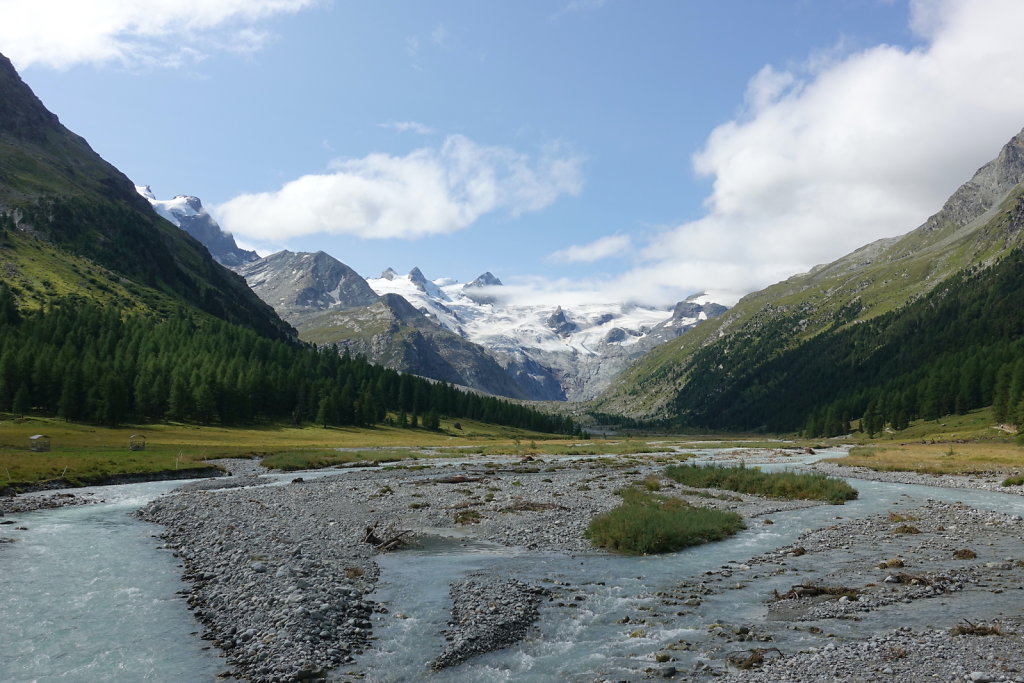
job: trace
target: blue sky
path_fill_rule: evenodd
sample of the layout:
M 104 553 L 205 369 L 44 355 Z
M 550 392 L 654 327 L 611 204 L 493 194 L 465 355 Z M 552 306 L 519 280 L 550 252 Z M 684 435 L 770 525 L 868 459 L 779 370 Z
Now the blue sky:
M 123 1 L 3 0 L 0 4 L 0 51 L 9 56 L 48 107 L 137 183 L 150 184 L 159 198 L 195 193 L 239 240 L 262 251 L 324 249 L 368 277 L 390 267 L 467 280 L 489 269 L 526 296 L 670 302 L 704 289 L 726 301 L 882 237 L 909 231 L 940 207 L 942 200 L 1024 125 L 1024 48 L 1011 27 L 1024 25 L 1024 4 L 1014 0 L 729 0 L 718 2 L 640 0 L 456 1 L 229 0 Z

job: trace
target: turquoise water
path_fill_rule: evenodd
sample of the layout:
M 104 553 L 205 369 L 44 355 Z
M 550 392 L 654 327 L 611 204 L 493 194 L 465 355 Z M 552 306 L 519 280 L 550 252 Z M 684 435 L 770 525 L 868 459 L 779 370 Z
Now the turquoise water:
M 195 634 L 201 628 L 176 592 L 186 588 L 177 562 L 168 551 L 158 549 L 159 540 L 152 537 L 160 528 L 133 518 L 129 513 L 181 482 L 164 482 L 95 488 L 107 503 L 12 515 L 19 524 L 0 527 L 0 534 L 20 540 L 0 546 L 0 644 L 0 680 L 10 683 L 25 681 L 209 681 L 226 668 L 220 656 Z M 14 526 L 28 526 L 28 531 L 13 531 Z

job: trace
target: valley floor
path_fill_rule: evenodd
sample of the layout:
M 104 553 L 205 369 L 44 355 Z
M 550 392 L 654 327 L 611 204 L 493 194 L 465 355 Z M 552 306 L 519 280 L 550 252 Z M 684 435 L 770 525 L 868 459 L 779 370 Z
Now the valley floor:
M 751 528 L 782 528 L 793 509 L 811 525 L 755 556 L 731 561 L 669 585 L 652 585 L 616 606 L 616 612 L 591 617 L 629 636 L 638 652 L 625 657 L 631 671 L 582 672 L 573 681 L 733 676 L 727 680 L 1023 680 L 1024 554 L 1024 498 L 980 492 L 960 504 L 957 492 L 910 496 L 887 484 L 864 484 L 858 508 L 775 501 L 717 491 L 695 491 L 661 478 L 662 492 L 702 505 L 739 511 Z M 378 546 L 395 539 L 454 537 L 464 542 L 514 546 L 539 558 L 560 555 L 587 563 L 609 555 L 591 548 L 583 533 L 591 517 L 620 503 L 614 492 L 660 471 L 673 458 L 653 455 L 611 459 L 467 460 L 444 465 L 375 468 L 325 476 L 305 472 L 283 486 L 225 488 L 263 481 L 245 460 L 246 473 L 231 479 L 203 482 L 152 502 L 141 514 L 165 527 L 164 539 L 182 560 L 192 588 L 188 600 L 237 677 L 265 681 L 317 677 L 398 681 L 402 676 L 368 669 L 378 630 L 408 618 L 374 593 L 381 572 Z M 540 639 L 546 620 L 575 618 L 572 610 L 607 589 L 544 578 L 525 583 L 501 571 L 448 577 L 453 612 L 439 649 L 417 652 L 419 676 L 452 665 L 523 639 Z M 788 461 L 794 452 L 732 451 L 725 459 Z M 984 489 L 988 482 L 962 477 L 943 477 L 944 484 Z M 877 475 L 818 463 L 829 472 L 858 477 Z M 938 483 L 934 478 L 900 474 L 906 484 Z M 671 641 L 653 636 L 682 628 L 686 636 Z M 636 558 L 637 571 L 651 571 L 650 559 Z M 388 554 L 389 562 L 401 562 L 402 549 Z M 534 672 L 532 680 L 559 680 Z

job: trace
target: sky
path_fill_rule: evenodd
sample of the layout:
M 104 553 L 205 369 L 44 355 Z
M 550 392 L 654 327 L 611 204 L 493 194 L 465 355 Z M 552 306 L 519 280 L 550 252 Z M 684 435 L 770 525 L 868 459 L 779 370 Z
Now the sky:
M 49 108 L 136 183 L 150 185 L 158 198 L 194 194 L 241 244 L 261 252 L 324 250 L 369 278 L 388 268 L 468 281 L 487 270 L 504 280 L 510 297 L 543 302 L 617 301 L 667 305 L 703 290 L 722 303 L 837 258 L 875 239 L 906 233 L 918 225 L 1024 126 L 1024 2 L 1017 0 L 470 0 L 0 0 L 0 48 Z

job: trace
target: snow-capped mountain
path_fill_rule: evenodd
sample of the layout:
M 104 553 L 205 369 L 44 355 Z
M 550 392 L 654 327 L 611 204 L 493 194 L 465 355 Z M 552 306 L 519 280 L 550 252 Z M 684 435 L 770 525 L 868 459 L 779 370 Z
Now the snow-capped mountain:
M 228 267 L 234 267 L 257 260 L 259 256 L 256 252 L 240 249 L 231 235 L 223 231 L 213 218 L 205 211 L 199 198 L 187 195 L 178 195 L 169 200 L 157 200 L 149 185 L 144 186 L 135 186 L 136 191 L 150 202 L 156 212 L 161 216 L 184 230 L 205 246 L 216 261 Z
M 726 308 L 709 302 L 702 294 L 680 303 L 673 309 L 613 303 L 563 306 L 554 301 L 549 305 L 528 305 L 514 303 L 501 296 L 502 281 L 488 271 L 467 285 L 448 279 L 427 280 L 418 267 L 403 277 L 389 267 L 380 277 L 366 280 L 377 294 L 398 294 L 441 326 L 491 351 L 511 374 L 533 374 L 539 366 L 554 377 L 567 400 L 584 400 L 595 396 L 629 363 L 658 344 L 678 335 L 702 321 L 722 313 Z
M 230 234 L 223 232 L 195 196 L 179 195 L 169 200 L 157 200 L 148 186 L 135 189 L 150 202 L 156 212 L 202 242 L 217 261 L 242 275 L 256 294 L 299 330 L 301 338 L 320 344 L 336 344 L 393 368 L 510 397 L 541 400 L 586 400 L 599 394 L 623 368 L 658 344 L 672 339 L 700 322 L 721 314 L 726 309 L 699 295 L 678 303 L 673 309 L 618 303 L 568 305 L 553 295 L 550 305 L 521 304 L 504 295 L 502 280 L 487 271 L 468 284 L 445 278 L 429 280 L 418 267 L 403 275 L 388 267 L 378 278 L 366 279 L 327 253 L 278 252 L 265 258 L 238 248 Z

